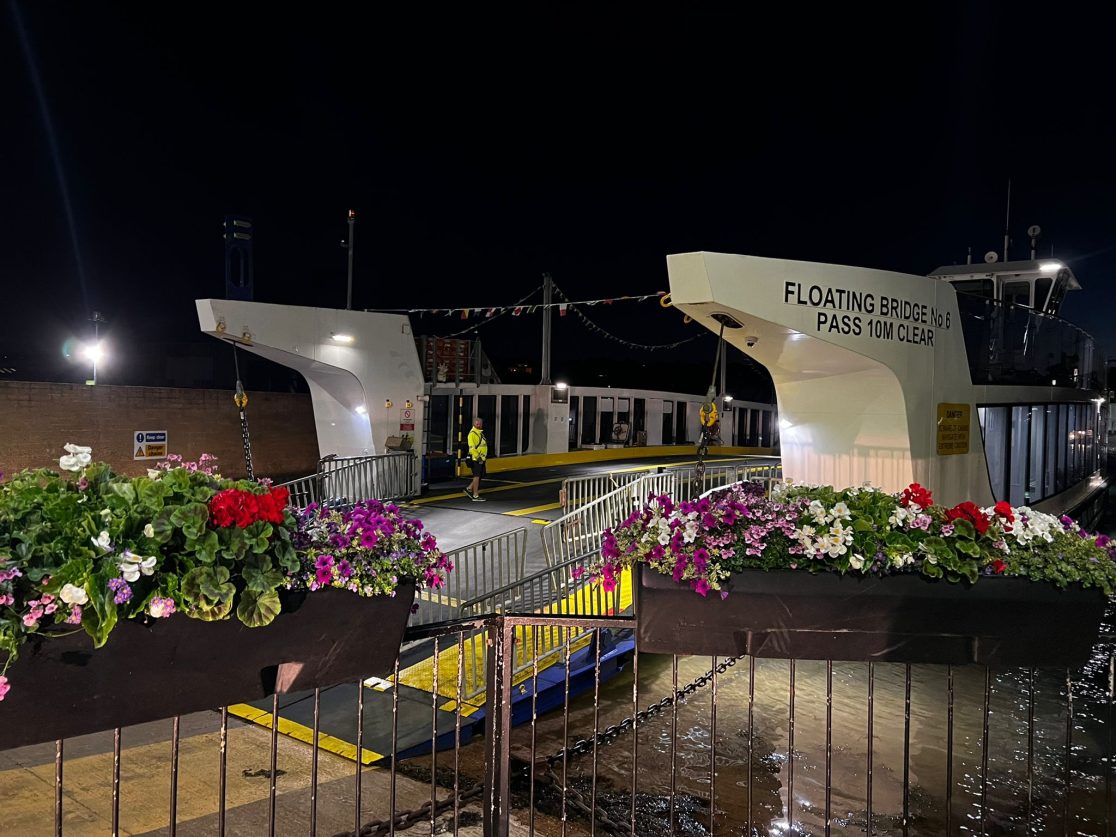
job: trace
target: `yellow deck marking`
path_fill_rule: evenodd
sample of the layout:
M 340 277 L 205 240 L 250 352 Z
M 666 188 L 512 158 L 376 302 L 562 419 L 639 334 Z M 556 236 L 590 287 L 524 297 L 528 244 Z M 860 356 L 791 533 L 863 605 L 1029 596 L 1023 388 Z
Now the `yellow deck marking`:
M 541 480 L 518 483 L 481 489 L 480 494 L 486 494 L 513 490 L 526 487 L 562 482 L 566 478 L 560 477 Z M 447 499 L 464 498 L 463 490 L 411 500 L 413 504 L 425 504 Z
M 525 516 L 539 512 L 554 510 L 562 507 L 560 503 L 555 502 L 502 513 L 507 516 Z
M 542 525 L 546 525 L 553 521 L 543 519 L 534 519 L 530 522 L 537 524 Z
M 420 600 L 436 604 L 444 605 L 456 609 L 460 609 L 462 600 L 430 590 L 423 589 L 416 592 L 416 598 Z
M 266 710 L 262 710 L 247 704 L 235 704 L 228 707 L 229 713 L 271 730 L 272 713 Z M 319 731 L 318 741 L 319 747 L 353 761 L 356 760 L 357 749 L 354 745 Z M 279 716 L 278 721 L 278 731 L 282 734 L 312 745 L 314 740 L 313 729 Z M 385 756 L 363 747 L 361 763 L 368 765 L 385 758 Z

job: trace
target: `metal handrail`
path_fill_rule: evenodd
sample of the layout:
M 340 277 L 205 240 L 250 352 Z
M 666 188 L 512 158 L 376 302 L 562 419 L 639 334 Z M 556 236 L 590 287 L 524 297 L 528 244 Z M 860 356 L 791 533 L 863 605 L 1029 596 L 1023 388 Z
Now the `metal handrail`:
M 526 561 L 527 529 L 521 528 L 456 548 L 445 553 L 454 569 L 446 575 L 446 586 L 440 589 L 426 589 L 419 592 L 420 607 L 411 618 L 410 625 L 419 625 L 459 617 L 463 612 L 463 603 L 465 598 L 483 596 L 485 590 L 503 588 L 522 578 Z

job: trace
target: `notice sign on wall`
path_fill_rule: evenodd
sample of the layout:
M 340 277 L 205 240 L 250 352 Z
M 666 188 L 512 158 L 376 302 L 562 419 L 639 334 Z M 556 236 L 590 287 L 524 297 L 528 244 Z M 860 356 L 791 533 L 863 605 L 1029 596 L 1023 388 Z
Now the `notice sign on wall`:
M 401 432 L 413 432 L 415 428 L 415 410 L 411 408 L 400 409 L 400 421 L 399 428 Z
M 937 409 L 937 455 L 944 455 L 967 454 L 969 450 L 970 416 L 970 404 L 963 404 L 939 403 Z
M 166 459 L 167 455 L 167 431 L 135 431 L 133 435 L 134 460 Z

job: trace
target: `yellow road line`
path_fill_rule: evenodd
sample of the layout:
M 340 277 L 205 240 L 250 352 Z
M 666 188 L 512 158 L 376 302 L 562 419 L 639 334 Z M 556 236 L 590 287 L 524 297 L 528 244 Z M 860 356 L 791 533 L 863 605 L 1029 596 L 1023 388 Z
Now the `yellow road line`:
M 247 704 L 235 704 L 228 707 L 229 713 L 271 730 L 272 713 L 266 710 L 262 710 Z M 319 732 L 317 745 L 323 749 L 354 761 L 356 760 L 357 750 L 354 745 L 324 733 Z M 282 734 L 312 745 L 314 741 L 313 729 L 279 716 L 278 721 L 278 731 Z M 368 765 L 385 758 L 385 756 L 363 747 L 361 764 Z
M 525 516 L 539 512 L 554 510 L 561 507 L 561 503 L 555 502 L 507 512 L 502 513 L 507 516 Z
M 485 494 L 513 490 L 526 487 L 562 482 L 565 478 L 560 477 L 535 481 L 515 483 L 511 485 L 507 485 L 481 489 L 480 493 Z M 441 494 L 412 500 L 411 503 L 416 505 L 437 502 L 441 500 L 457 498 L 463 495 L 463 490 L 461 491 Z

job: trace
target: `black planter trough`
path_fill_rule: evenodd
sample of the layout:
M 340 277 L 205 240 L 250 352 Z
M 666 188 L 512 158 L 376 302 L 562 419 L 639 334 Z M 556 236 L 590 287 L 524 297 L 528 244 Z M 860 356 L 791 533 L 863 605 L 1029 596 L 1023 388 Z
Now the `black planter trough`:
M 637 637 L 639 651 L 678 654 L 859 661 L 1073 667 L 1084 664 L 1096 642 L 1107 599 L 1101 590 L 1073 585 L 1062 591 L 1050 584 L 1009 577 L 983 577 L 975 585 L 932 580 L 919 575 L 855 576 L 787 570 L 775 571 L 748 570 L 731 575 L 725 600 L 715 592 L 704 598 L 671 578 L 639 565 L 636 586 Z
M 207 622 L 177 614 L 147 623 L 129 621 L 118 624 L 104 647 L 96 650 L 84 630 L 58 637 L 34 636 L 7 672 L 12 688 L 0 705 L 0 750 L 266 698 L 270 694 L 300 691 L 389 673 L 394 667 L 415 595 L 414 582 L 400 583 L 396 597 L 363 597 L 337 588 L 289 595 L 279 616 L 267 627 L 250 628 L 235 619 Z

